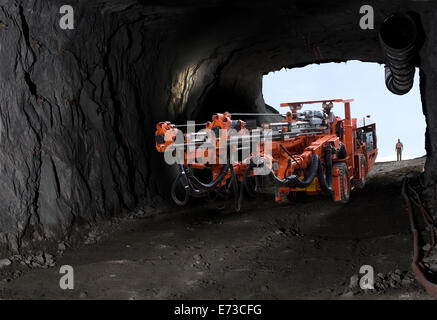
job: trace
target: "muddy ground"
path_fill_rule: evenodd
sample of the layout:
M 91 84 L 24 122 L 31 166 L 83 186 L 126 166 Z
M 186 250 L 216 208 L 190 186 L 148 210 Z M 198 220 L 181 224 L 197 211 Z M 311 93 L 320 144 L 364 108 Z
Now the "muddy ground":
M 307 299 L 430 299 L 411 273 L 412 240 L 405 206 L 400 195 L 401 181 L 408 174 L 421 172 L 425 159 L 421 158 L 397 163 L 392 162 L 377 164 L 369 176 L 365 190 L 353 190 L 349 204 L 339 205 L 322 196 L 309 197 L 297 203 L 283 202 L 278 204 L 273 201 L 273 195 L 264 195 L 255 200 L 245 200 L 241 213 L 235 213 L 230 204 L 224 209 L 217 209 L 218 204 L 197 204 L 188 209 L 175 211 L 146 218 L 127 219 L 111 224 L 108 228 L 91 232 L 86 244 L 70 248 L 62 242 L 58 252 L 49 252 L 53 256 L 11 257 L 9 266 L 1 267 L 0 298 L 5 299 Z M 361 265 L 371 265 L 375 271 L 376 290 L 363 291 L 355 285 Z M 61 290 L 59 286 L 59 269 L 61 265 L 70 265 L 74 267 L 75 290 Z

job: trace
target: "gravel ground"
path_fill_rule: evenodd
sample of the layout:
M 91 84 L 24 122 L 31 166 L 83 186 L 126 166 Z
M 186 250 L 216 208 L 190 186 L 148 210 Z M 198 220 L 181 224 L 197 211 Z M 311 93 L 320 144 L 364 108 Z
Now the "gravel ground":
M 287 201 L 277 204 L 270 193 L 244 202 L 242 212 L 236 214 L 229 203 L 224 209 L 218 209 L 219 204 L 195 204 L 188 208 L 146 218 L 125 219 L 91 231 L 83 245 L 70 247 L 69 243 L 60 243 L 56 252 L 38 252 L 34 255 L 7 257 L 0 262 L 0 298 L 5 299 L 309 299 L 431 299 L 411 274 L 412 241 L 406 209 L 400 195 L 401 181 L 408 174 L 421 172 L 425 159 L 421 158 L 397 163 L 390 162 L 377 164 L 369 176 L 364 190 L 352 191 L 350 203 L 343 205 L 335 204 L 322 196 L 312 196 L 295 203 Z M 358 285 L 360 268 L 365 264 L 374 268 L 375 290 L 362 290 Z M 71 265 L 74 269 L 74 290 L 61 290 L 59 286 L 59 269 L 61 265 Z

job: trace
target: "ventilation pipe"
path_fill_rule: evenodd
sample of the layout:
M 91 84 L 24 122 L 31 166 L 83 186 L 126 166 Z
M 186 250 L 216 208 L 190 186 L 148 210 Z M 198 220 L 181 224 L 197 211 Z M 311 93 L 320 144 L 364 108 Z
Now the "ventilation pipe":
M 413 86 L 417 48 L 416 47 L 417 33 L 418 33 L 416 24 L 412 18 L 406 14 L 393 14 L 385 19 L 380 28 L 379 37 L 380 42 L 386 56 L 385 77 L 386 86 L 393 94 L 402 95 L 410 91 Z

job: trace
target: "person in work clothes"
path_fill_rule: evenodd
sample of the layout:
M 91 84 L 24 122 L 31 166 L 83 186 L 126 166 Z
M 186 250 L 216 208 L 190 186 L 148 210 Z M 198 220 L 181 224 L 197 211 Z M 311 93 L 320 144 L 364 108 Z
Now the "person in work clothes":
M 395 149 L 396 148 L 397 157 L 397 161 L 401 161 L 402 159 L 402 155 L 403 145 L 399 138 L 397 143 L 396 143 Z

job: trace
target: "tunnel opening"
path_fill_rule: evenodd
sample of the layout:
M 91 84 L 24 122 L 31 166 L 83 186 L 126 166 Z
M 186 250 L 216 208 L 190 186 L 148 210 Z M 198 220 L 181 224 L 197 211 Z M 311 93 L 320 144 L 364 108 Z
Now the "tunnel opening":
M 285 108 L 279 108 L 279 103 L 296 101 L 319 100 L 337 98 L 352 98 L 356 100 L 351 104 L 352 116 L 357 118 L 358 124 L 372 121 L 376 123 L 379 150 L 377 162 L 396 161 L 395 145 L 398 138 L 404 143 L 403 160 L 426 156 L 425 143 L 426 121 L 423 113 L 419 85 L 419 71 L 416 67 L 414 84 L 410 92 L 402 96 L 395 95 L 388 91 L 384 82 L 384 66 L 379 64 L 357 61 L 350 61 L 346 63 L 339 63 L 313 64 L 302 68 L 284 69 L 266 74 L 263 78 L 263 94 L 266 104 L 274 107 L 278 112 L 285 113 Z M 333 111 L 343 117 L 345 112 L 339 104 Z M 305 108 L 310 109 L 315 107 L 310 106 Z

